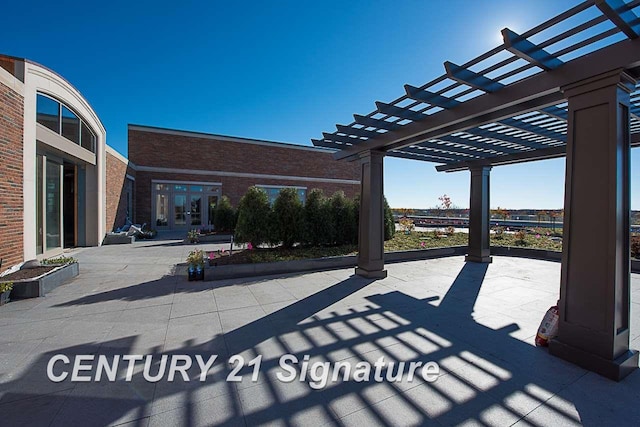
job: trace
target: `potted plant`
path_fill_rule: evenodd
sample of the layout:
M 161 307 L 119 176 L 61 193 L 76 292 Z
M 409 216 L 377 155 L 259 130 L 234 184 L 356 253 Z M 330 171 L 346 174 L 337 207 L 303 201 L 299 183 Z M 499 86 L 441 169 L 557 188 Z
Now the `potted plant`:
M 13 282 L 3 282 L 1 283 L 0 284 L 0 306 L 5 304 L 9 301 L 9 297 L 10 293 L 13 288 Z
M 200 232 L 199 230 L 195 229 L 188 231 L 188 235 L 187 237 L 190 243 L 194 244 L 199 242 Z
M 204 251 L 200 250 L 195 250 L 190 252 L 187 258 L 188 268 L 188 281 L 200 280 L 204 280 Z

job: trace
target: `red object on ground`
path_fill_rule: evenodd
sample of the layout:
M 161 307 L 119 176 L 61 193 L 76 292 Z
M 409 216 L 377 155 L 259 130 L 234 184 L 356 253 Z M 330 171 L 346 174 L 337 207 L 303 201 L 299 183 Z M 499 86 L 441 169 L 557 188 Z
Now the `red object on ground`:
M 558 320 L 559 322 L 558 307 L 554 306 L 548 309 L 539 327 L 535 338 L 535 342 L 536 346 L 547 347 L 550 340 L 556 336 L 558 331 Z

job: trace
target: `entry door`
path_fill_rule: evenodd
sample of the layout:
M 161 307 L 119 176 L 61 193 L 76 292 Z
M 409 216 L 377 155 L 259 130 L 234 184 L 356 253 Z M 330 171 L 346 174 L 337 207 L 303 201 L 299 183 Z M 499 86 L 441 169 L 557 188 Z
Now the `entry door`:
M 175 228 L 185 228 L 189 225 L 188 221 L 187 196 L 186 194 L 174 194 L 173 213 L 173 224 Z
M 200 228 L 203 223 L 202 194 L 190 194 L 190 210 L 187 216 L 189 222 L 190 228 Z

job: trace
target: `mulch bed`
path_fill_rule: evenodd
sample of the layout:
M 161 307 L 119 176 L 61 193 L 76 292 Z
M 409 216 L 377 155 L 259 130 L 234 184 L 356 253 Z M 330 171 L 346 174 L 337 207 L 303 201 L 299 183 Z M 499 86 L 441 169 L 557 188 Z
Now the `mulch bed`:
M 40 276 L 54 269 L 59 266 L 40 266 L 42 267 L 26 268 L 28 269 L 19 270 L 13 273 L 0 277 L 0 281 L 4 282 L 9 281 L 15 281 L 35 278 Z

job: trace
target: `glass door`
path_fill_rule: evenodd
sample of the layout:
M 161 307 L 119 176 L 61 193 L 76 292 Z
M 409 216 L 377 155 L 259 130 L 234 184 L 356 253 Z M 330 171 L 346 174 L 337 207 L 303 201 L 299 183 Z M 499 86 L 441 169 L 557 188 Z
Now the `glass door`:
M 188 225 L 187 220 L 187 194 L 174 194 L 174 214 L 173 219 L 175 228 L 184 228 Z
M 200 194 L 195 195 L 191 193 L 190 198 L 190 211 L 188 216 L 190 221 L 190 228 L 199 228 L 202 224 L 202 195 Z
M 46 190 L 45 197 L 46 245 L 46 249 L 58 248 L 62 246 L 62 241 L 61 237 L 62 233 L 61 212 L 61 165 L 47 159 L 46 164 Z

